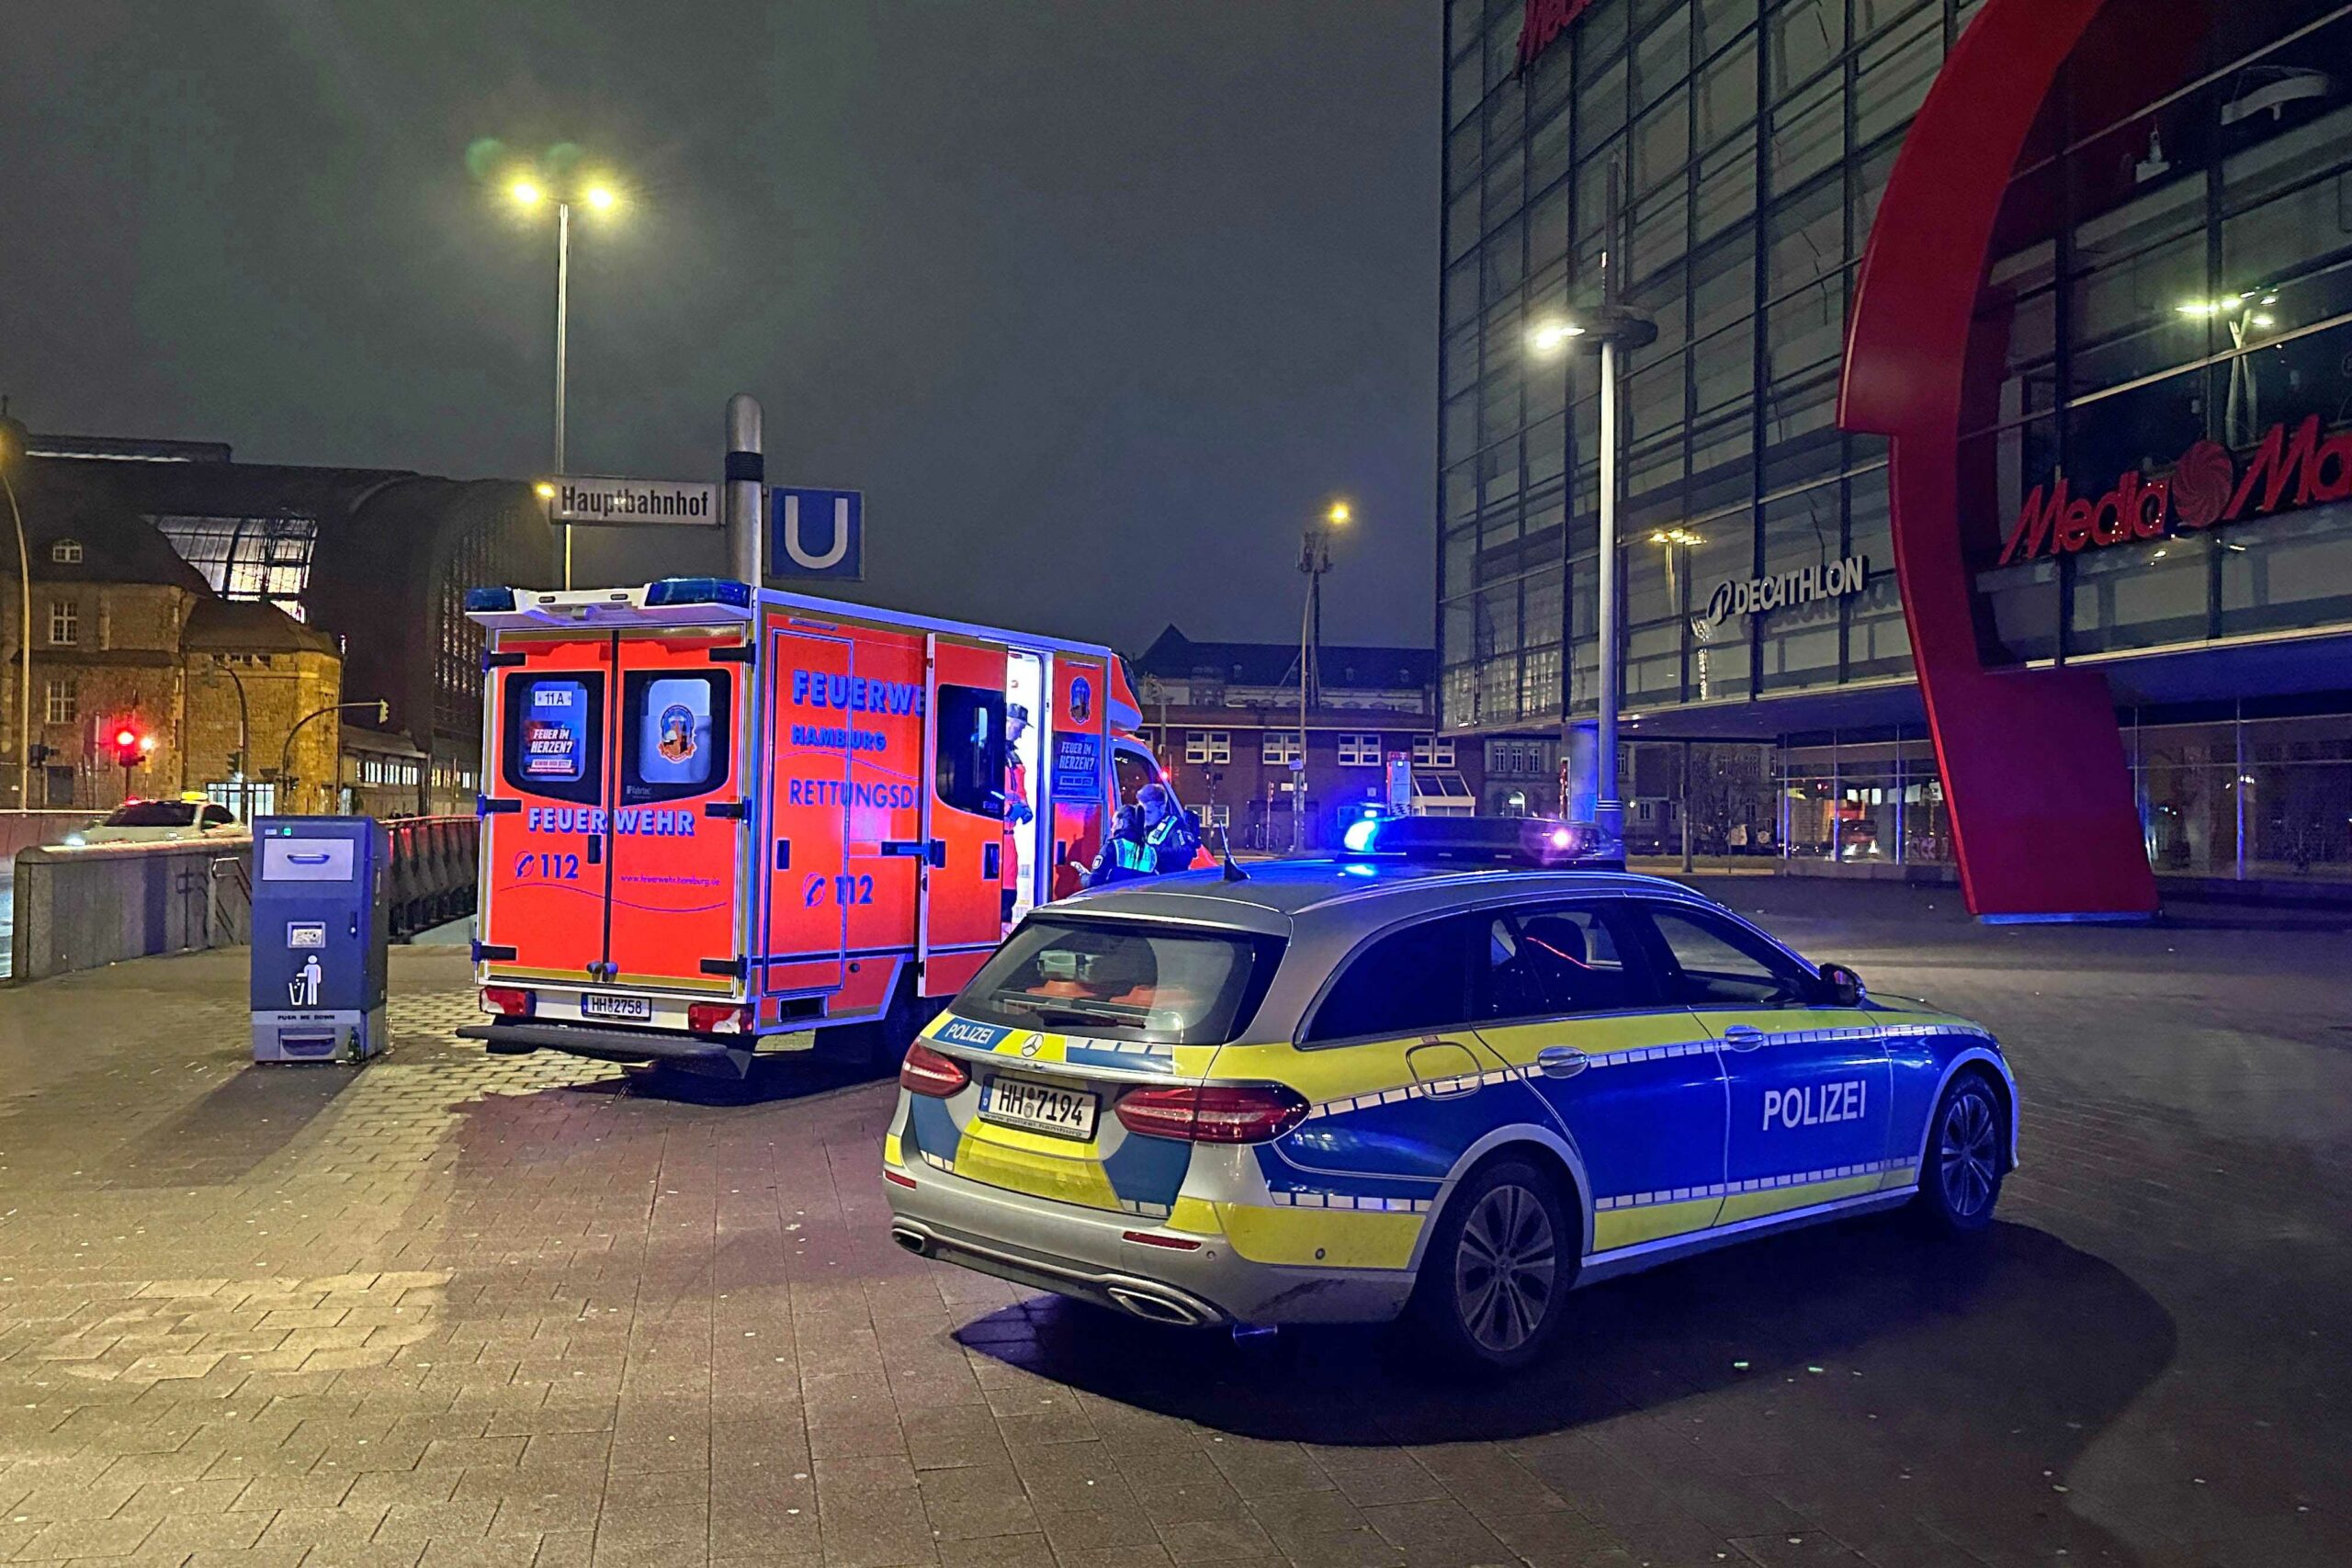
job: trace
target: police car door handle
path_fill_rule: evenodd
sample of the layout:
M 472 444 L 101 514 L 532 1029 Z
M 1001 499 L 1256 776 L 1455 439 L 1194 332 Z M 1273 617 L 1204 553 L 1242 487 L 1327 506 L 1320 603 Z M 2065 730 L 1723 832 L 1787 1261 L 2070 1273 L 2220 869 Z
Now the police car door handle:
M 1722 1043 L 1731 1050 L 1743 1052 L 1756 1049 L 1765 1043 L 1765 1035 L 1758 1028 L 1744 1024 L 1734 1024 L 1724 1028 L 1722 1033 Z
M 1555 1045 L 1542 1048 L 1537 1054 L 1536 1064 L 1541 1073 L 1547 1077 L 1566 1079 L 1579 1075 L 1589 1067 L 1589 1061 L 1586 1054 L 1572 1047 Z

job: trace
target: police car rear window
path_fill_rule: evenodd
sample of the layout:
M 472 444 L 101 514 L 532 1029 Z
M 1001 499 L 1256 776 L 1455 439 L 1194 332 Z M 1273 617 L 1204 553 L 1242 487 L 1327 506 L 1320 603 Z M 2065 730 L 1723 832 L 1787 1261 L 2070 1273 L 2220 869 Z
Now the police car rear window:
M 1279 938 L 1135 924 L 1048 919 L 1027 920 L 999 950 L 953 1003 L 956 1015 L 1005 1026 L 1168 1044 L 1222 1044 L 1248 1026 L 1280 960 L 1283 944 Z

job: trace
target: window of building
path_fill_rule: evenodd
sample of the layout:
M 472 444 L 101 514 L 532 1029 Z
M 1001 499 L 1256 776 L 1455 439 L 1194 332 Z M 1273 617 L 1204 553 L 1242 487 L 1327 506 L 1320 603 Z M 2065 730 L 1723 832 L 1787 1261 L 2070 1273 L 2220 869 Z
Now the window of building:
M 73 602 L 60 600 L 51 602 L 49 613 L 49 642 L 53 646 L 71 646 L 78 643 L 79 632 L 78 605 Z
M 71 681 L 52 679 L 45 682 L 45 722 L 51 726 L 72 724 L 78 719 L 78 691 Z
M 1185 760 L 1189 764 L 1229 763 L 1231 756 L 1230 733 L 1226 731 L 1188 731 L 1185 741 Z
M 1423 736 L 1414 738 L 1412 751 L 1413 763 L 1419 767 L 1453 767 L 1456 762 L 1455 740 L 1451 738 L 1435 738 Z
M 1381 737 L 1376 733 L 1343 733 L 1338 737 L 1339 761 L 1341 766 L 1380 766 L 1383 761 Z
M 1224 804 L 1212 804 L 1202 808 L 1204 826 L 1216 829 L 1225 829 L 1230 826 L 1230 806 Z
M 309 581 L 318 526 L 316 517 L 291 513 L 267 516 L 158 515 L 152 519 L 184 559 L 204 576 L 216 592 L 232 600 L 269 602 L 300 620 L 303 615 L 300 599 Z
M 1266 731 L 1261 736 L 1261 760 L 1262 764 L 1286 766 L 1300 760 L 1299 736 L 1297 732 L 1281 731 Z
M 53 543 L 51 549 L 51 558 L 53 562 L 61 564 L 77 564 L 84 560 L 84 547 L 77 539 L 60 539 Z

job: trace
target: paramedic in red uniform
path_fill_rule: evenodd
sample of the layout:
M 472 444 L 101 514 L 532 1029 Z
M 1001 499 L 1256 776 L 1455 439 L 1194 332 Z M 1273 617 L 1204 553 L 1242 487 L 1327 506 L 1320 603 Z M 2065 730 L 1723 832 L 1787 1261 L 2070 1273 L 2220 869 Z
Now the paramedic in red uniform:
M 1035 812 L 1030 803 L 1025 763 L 1018 749 L 1031 723 L 1025 705 L 1012 702 L 1006 709 L 1006 774 L 1003 794 L 1003 831 L 1000 871 L 1002 888 L 1001 922 L 1010 926 L 1017 905 L 1022 875 L 1017 850 L 1018 839 L 1015 829 L 1034 819 Z

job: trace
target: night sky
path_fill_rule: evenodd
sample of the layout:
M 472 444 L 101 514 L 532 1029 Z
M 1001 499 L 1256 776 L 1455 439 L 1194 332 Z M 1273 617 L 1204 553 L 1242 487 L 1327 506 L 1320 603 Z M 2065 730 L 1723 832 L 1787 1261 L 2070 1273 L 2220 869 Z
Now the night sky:
M 663 478 L 715 478 L 729 392 L 763 399 L 771 479 L 864 489 L 869 536 L 865 598 L 1138 647 L 1171 618 L 1195 637 L 1295 637 L 1298 524 L 1343 493 L 1360 517 L 1328 584 L 1328 637 L 1424 644 L 1430 638 L 1441 7 L 1431 0 L 35 0 L 13 8 L 0 63 L 0 387 L 35 431 L 227 440 L 242 459 L 535 478 L 550 463 L 554 219 L 523 217 L 467 169 L 468 144 L 492 136 L 526 156 L 568 141 L 608 161 L 629 203 L 616 219 L 575 216 L 570 468 Z M 582 581 L 629 581 L 718 565 L 716 538 L 582 534 Z

